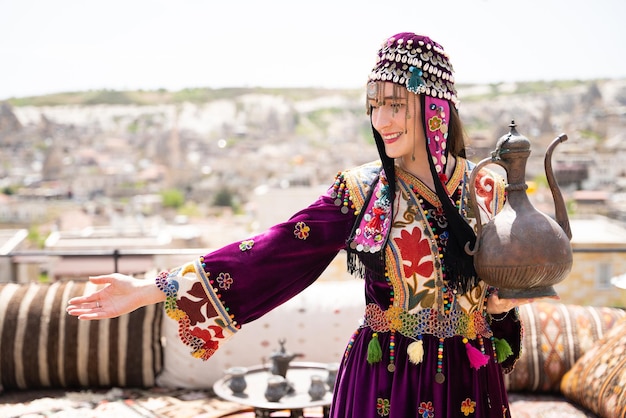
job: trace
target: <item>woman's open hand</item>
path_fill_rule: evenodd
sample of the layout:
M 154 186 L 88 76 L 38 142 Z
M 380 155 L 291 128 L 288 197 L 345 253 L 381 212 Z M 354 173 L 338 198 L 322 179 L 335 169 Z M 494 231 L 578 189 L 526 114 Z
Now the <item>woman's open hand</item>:
M 88 280 L 97 285 L 105 286 L 90 294 L 69 299 L 66 310 L 68 314 L 76 316 L 80 319 L 86 320 L 112 318 L 129 313 L 141 307 L 165 300 L 165 296 L 152 280 L 138 279 L 118 273 L 91 277 Z

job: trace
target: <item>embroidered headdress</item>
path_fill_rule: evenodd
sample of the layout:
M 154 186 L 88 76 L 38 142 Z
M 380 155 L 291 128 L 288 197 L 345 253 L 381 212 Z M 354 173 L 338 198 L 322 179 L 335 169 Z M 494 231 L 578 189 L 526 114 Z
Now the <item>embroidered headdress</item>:
M 389 38 L 379 48 L 375 65 L 368 78 L 367 95 L 369 100 L 378 98 L 381 93 L 380 82 L 389 82 L 418 95 L 422 109 L 421 121 L 425 136 L 430 168 L 434 179 L 436 191 L 450 226 L 450 238 L 448 242 L 446 262 L 449 280 L 465 289 L 475 284 L 477 280 L 472 258 L 465 253 L 464 247 L 467 242 L 474 243 L 476 237 L 473 230 L 461 215 L 450 198 L 445 187 L 448 156 L 448 131 L 451 115 L 451 105 L 458 109 L 459 102 L 454 84 L 453 68 L 442 46 L 427 37 L 404 31 Z M 386 155 L 384 144 L 380 134 L 371 126 L 383 167 L 380 178 L 384 185 L 382 189 L 374 185 L 348 241 L 348 264 L 350 271 L 363 275 L 365 270 L 359 268 L 356 258 L 357 254 L 363 265 L 376 274 L 384 274 L 384 249 L 393 217 L 396 178 L 394 160 Z M 377 238 L 377 245 L 373 246 L 371 240 L 364 233 L 373 221 L 364 217 L 372 216 L 374 207 L 380 200 L 390 211 L 384 215 L 387 227 Z
M 458 100 L 454 82 L 453 68 L 445 51 L 442 46 L 427 37 L 405 32 L 392 36 L 384 42 L 378 52 L 376 63 L 369 76 L 369 81 L 387 81 L 404 86 L 412 92 L 450 101 L 458 108 Z

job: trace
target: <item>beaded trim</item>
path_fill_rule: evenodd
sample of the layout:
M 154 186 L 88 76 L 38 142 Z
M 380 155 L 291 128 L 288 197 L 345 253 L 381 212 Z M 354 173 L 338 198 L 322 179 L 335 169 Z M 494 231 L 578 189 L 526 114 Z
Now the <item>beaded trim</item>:
M 354 215 L 358 215 L 362 209 L 367 195 L 371 186 L 377 179 L 381 170 L 381 162 L 378 160 L 363 165 L 359 167 L 342 172 L 338 172 L 335 178 L 335 181 L 329 192 L 330 197 L 335 199 L 334 204 L 341 207 L 341 213 L 350 213 L 350 209 L 354 210 Z
M 394 306 L 384 312 L 377 304 L 371 303 L 366 306 L 364 324 L 375 332 L 383 332 L 396 331 L 407 337 L 416 339 L 423 334 L 429 334 L 441 338 L 450 338 L 456 336 L 463 336 L 473 340 L 480 336 L 491 338 L 492 332 L 483 313 L 479 311 L 468 313 L 458 310 L 442 313 L 432 308 L 423 309 L 416 313 L 411 313 L 400 308 Z
M 207 293 L 208 299 L 218 315 L 217 320 L 222 328 L 234 333 L 242 327 L 234 318 L 234 315 L 230 313 L 230 308 L 224 304 L 220 293 L 216 285 L 216 281 L 218 286 L 228 290 L 222 285 L 225 279 L 228 287 L 234 283 L 229 273 L 220 273 L 216 280 L 212 278 L 207 265 L 204 260 L 204 256 L 201 256 L 193 262 L 193 267 Z
M 344 175 L 342 172 L 338 172 L 335 178 L 335 181 L 332 187 L 332 191 L 330 193 L 331 198 L 335 199 L 334 204 L 341 207 L 340 211 L 344 214 L 348 213 L 350 209 L 354 209 L 355 207 L 352 201 L 349 188 L 346 185 L 346 180 Z

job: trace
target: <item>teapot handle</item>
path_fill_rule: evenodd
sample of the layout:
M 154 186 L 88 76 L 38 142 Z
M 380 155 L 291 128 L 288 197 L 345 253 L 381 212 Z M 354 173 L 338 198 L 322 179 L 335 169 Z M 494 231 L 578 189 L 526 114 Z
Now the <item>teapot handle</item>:
M 498 153 L 494 153 L 492 157 L 489 157 L 482 160 L 473 168 L 469 180 L 469 184 L 470 198 L 469 203 L 472 210 L 476 217 L 476 239 L 474 248 L 470 248 L 470 242 L 466 243 L 464 248 L 466 253 L 473 256 L 479 251 L 481 234 L 482 234 L 482 223 L 480 215 L 480 211 L 476 197 L 475 183 L 478 172 L 485 166 L 492 163 L 500 166 L 506 169 L 506 167 L 495 156 Z
M 563 133 L 553 140 L 549 145 L 544 158 L 544 164 L 546 176 L 553 199 L 555 207 L 555 217 L 557 222 L 571 241 L 572 236 L 571 229 L 567 212 L 563 197 L 559 189 L 558 183 L 554 176 L 551 159 L 552 159 L 552 154 L 556 146 L 562 142 L 567 141 L 568 137 L 567 135 Z

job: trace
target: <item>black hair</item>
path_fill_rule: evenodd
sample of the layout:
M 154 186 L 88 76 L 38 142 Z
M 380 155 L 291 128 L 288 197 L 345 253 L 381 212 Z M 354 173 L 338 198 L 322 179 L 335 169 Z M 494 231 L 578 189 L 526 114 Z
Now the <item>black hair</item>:
M 461 291 L 465 292 L 478 284 L 478 279 L 473 263 L 473 257 L 465 252 L 465 245 L 469 242 L 471 247 L 475 245 L 476 236 L 473 229 L 463 217 L 452 201 L 444 185 L 437 174 L 432 158 L 428 158 L 431 172 L 433 176 L 436 191 L 449 224 L 449 236 L 444 263 L 448 285 Z M 357 253 L 350 245 L 361 223 L 367 206 L 376 188 L 376 184 L 372 184 L 362 210 L 357 217 L 348 241 L 348 271 L 364 278 L 368 275 L 373 275 L 379 279 L 384 280 L 386 237 L 381 250 L 376 253 Z M 393 223 L 394 215 L 394 203 L 396 192 L 396 176 L 394 159 L 387 156 L 381 135 L 374 127 L 371 119 L 372 115 L 371 108 L 367 107 L 373 135 L 379 155 L 380 161 L 388 182 L 389 198 L 392 203 L 390 217 Z M 449 146 L 449 153 L 453 156 L 465 157 L 464 133 L 458 113 L 452 104 L 451 107 L 448 136 Z M 425 133 L 425 95 L 419 95 L 421 106 L 421 123 Z M 429 155 L 428 147 L 425 143 Z

